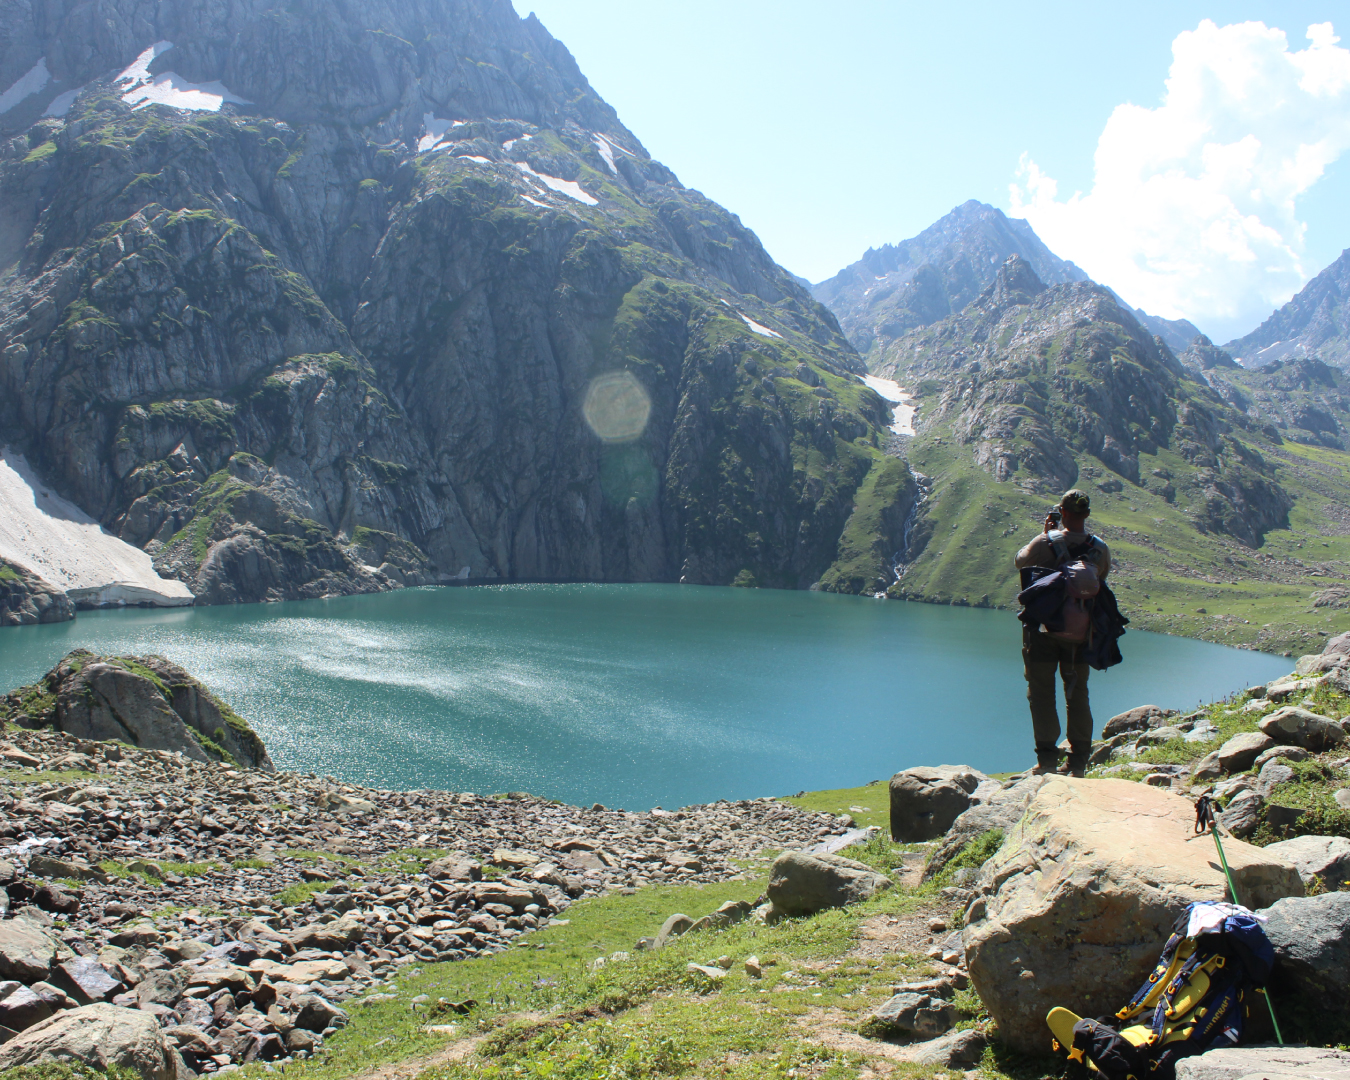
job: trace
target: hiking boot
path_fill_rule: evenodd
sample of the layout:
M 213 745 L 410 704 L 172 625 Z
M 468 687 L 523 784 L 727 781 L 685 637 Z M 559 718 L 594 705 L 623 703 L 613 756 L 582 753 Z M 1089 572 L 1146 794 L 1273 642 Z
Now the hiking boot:
M 1058 770 L 1061 774 L 1078 778 L 1085 778 L 1089 755 L 1071 752 Z
M 1043 775 L 1056 773 L 1060 767 L 1060 755 L 1058 750 L 1043 751 L 1038 748 L 1037 752 L 1038 762 L 1030 771 L 1030 775 Z

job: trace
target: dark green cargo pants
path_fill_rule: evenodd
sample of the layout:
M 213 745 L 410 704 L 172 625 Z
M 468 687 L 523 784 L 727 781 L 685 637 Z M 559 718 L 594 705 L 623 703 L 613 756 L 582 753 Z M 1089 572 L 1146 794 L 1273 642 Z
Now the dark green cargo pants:
M 1057 669 L 1065 688 L 1068 739 L 1074 755 L 1085 758 L 1091 749 L 1093 726 L 1088 694 L 1089 665 L 1079 657 L 1083 645 L 1062 641 L 1036 629 L 1024 628 L 1023 658 L 1028 697 L 1038 758 L 1056 757 L 1061 728 L 1057 707 L 1056 674 Z

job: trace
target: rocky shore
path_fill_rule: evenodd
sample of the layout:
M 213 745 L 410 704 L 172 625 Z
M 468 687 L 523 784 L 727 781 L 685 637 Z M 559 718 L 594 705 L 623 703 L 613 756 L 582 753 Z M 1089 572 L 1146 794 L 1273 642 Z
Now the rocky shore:
M 577 898 L 659 882 L 712 882 L 739 876 L 738 862 L 770 849 L 800 848 L 845 831 L 850 822 L 765 799 L 645 812 L 569 806 L 530 796 L 369 789 L 322 777 L 196 759 L 181 750 L 147 749 L 50 730 L 8 726 L 0 750 L 0 1042 L 65 1010 L 105 1003 L 152 1016 L 185 1067 L 201 1074 L 248 1062 L 310 1055 L 345 1018 L 344 1002 L 379 993 L 382 980 L 416 963 L 455 960 L 498 951 L 558 916 Z
M 1190 902 L 1224 900 L 1229 888 L 1208 837 L 1195 835 L 1193 798 L 1208 792 L 1232 826 L 1224 844 L 1238 900 L 1259 911 L 1278 958 L 1270 991 L 1290 1034 L 1317 1044 L 1349 1032 L 1350 820 L 1343 807 L 1350 694 L 1344 687 L 1350 640 L 1336 639 L 1290 677 L 1183 717 L 1146 705 L 1109 720 L 1089 778 L 1023 774 L 996 779 L 964 766 L 913 767 L 889 781 L 891 844 L 849 818 L 764 799 L 644 812 L 569 806 L 528 795 L 380 790 L 274 769 L 263 748 L 242 766 L 234 751 L 197 741 L 204 707 L 226 707 L 162 658 L 69 655 L 40 683 L 0 698 L 7 723 L 0 746 L 0 1069 L 62 1056 L 135 1067 L 145 1080 L 168 1080 L 336 1053 L 370 1027 L 368 1004 L 386 1006 L 424 1033 L 457 1031 L 453 1018 L 483 1023 L 478 991 L 439 998 L 406 989 L 429 966 L 510 950 L 585 926 L 595 907 L 567 915 L 574 900 L 611 894 L 601 905 L 638 901 L 643 885 L 744 881 L 746 892 L 697 919 L 675 911 L 629 946 L 578 963 L 587 973 L 688 994 L 700 1010 L 710 994 L 742 994 L 747 1015 L 773 1015 L 775 994 L 839 992 L 817 1019 L 824 1045 L 878 1059 L 970 1070 L 993 1043 L 1033 1057 L 1047 1053 L 1046 1010 L 1059 1004 L 1089 1014 L 1117 1007 L 1147 974 L 1178 913 Z M 858 936 L 841 958 L 782 961 L 797 922 L 829 909 L 853 909 Z M 164 735 L 133 712 L 178 717 L 177 747 L 131 745 Z M 80 735 L 104 705 L 123 727 L 121 742 Z M 1288 1063 L 1294 1076 L 1350 1065 L 1336 1050 Z M 1187 1080 L 1220 1080 L 1208 1054 L 1188 1066 Z M 1249 1010 L 1244 1045 L 1267 1037 L 1264 1015 Z M 751 902 L 766 853 L 778 851 L 761 896 Z M 617 1009 L 639 1009 L 644 991 Z

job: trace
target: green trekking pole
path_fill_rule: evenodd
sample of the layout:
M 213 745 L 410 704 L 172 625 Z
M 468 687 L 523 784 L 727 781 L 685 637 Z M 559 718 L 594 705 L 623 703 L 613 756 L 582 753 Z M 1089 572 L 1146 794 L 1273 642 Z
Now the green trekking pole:
M 1237 892 L 1221 842 L 1212 802 L 1209 796 L 1201 796 L 1196 804 L 1196 818 L 1195 833 L 1201 834 L 1208 830 L 1213 838 L 1234 904 L 1239 902 Z M 1267 1003 L 1278 1044 L 1282 1046 L 1284 1042 L 1270 995 L 1264 988 L 1257 988 Z

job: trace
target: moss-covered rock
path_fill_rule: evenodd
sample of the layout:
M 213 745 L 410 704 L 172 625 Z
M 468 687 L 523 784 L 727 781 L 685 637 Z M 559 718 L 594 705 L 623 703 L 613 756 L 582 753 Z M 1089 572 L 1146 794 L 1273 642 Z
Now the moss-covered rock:
M 197 761 L 222 760 L 250 768 L 275 771 L 262 740 L 240 716 L 182 668 L 159 656 L 100 657 L 82 648 L 67 655 L 37 685 L 13 690 L 0 702 L 0 719 L 8 718 L 28 728 L 53 728 L 82 738 L 120 741 L 143 748 L 177 751 Z

